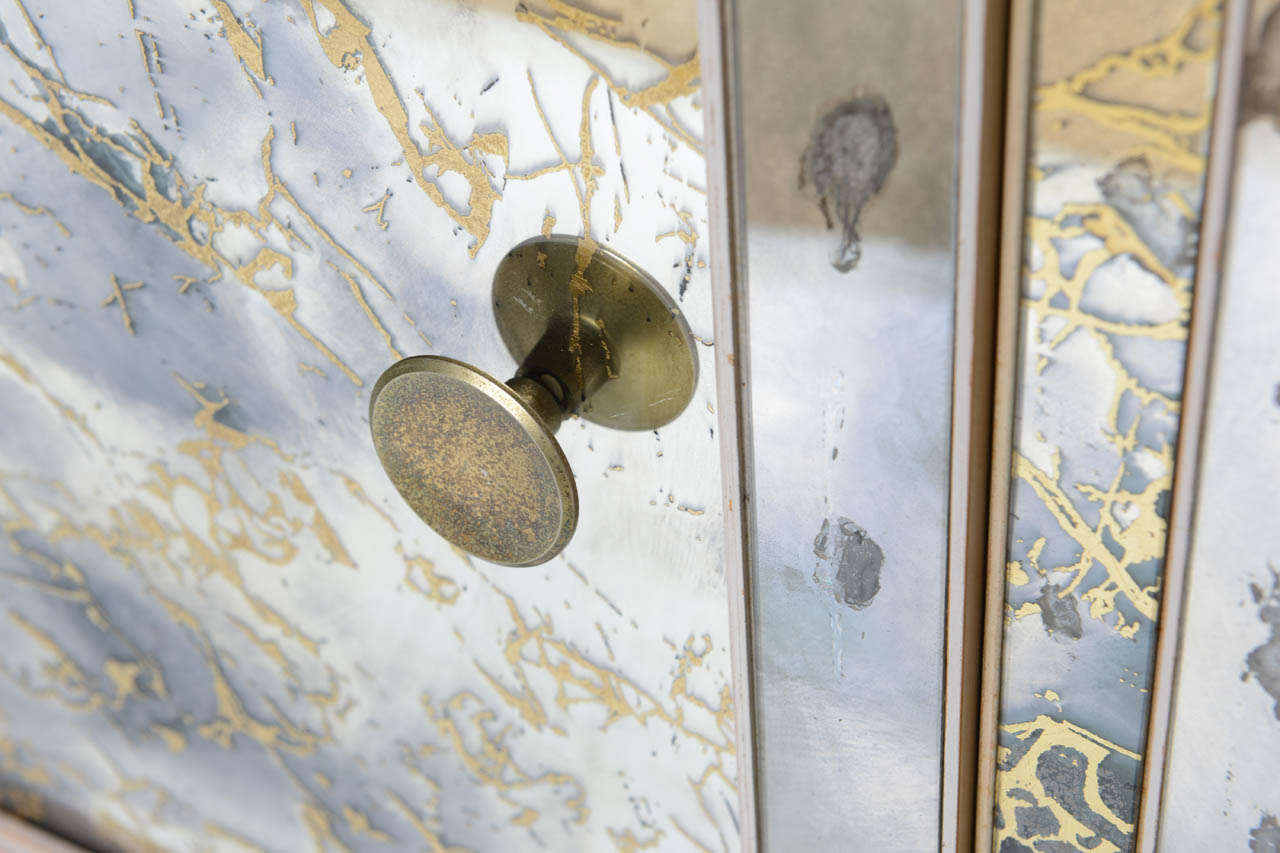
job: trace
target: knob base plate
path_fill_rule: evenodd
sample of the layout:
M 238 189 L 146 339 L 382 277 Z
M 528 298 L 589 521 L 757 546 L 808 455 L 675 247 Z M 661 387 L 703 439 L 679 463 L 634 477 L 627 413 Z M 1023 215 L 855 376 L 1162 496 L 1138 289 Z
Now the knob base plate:
M 514 247 L 500 263 L 494 277 L 493 300 L 495 319 L 504 344 L 517 363 L 522 365 L 549 329 L 557 326 L 570 330 L 564 346 L 571 359 L 577 359 L 577 373 L 602 373 L 607 378 L 591 392 L 577 413 L 588 421 L 620 430 L 651 430 L 667 424 L 684 410 L 696 389 L 698 374 L 696 345 L 682 312 L 662 287 L 646 273 L 610 249 L 587 238 L 553 235 L 529 240 Z M 582 363 L 588 359 L 601 359 L 599 351 L 576 342 L 572 331 L 586 328 L 599 333 L 604 342 L 603 365 Z

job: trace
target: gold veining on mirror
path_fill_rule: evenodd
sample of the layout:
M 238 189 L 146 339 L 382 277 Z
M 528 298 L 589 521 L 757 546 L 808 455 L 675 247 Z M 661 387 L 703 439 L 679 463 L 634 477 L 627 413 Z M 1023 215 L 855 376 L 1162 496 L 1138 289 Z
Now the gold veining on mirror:
M 122 442 L 115 400 L 86 393 L 47 352 L 5 343 L 0 375 L 87 468 L 120 478 L 102 494 L 19 470 L 0 471 L 0 517 L 16 570 L 0 577 L 12 590 L 68 609 L 24 613 L 30 632 L 0 612 L 28 680 L 17 688 L 16 665 L 1 674 L 11 689 L 46 695 L 51 714 L 83 702 L 84 726 L 121 727 L 113 708 L 155 723 L 129 732 L 135 750 L 199 765 L 203 750 L 280 770 L 280 821 L 305 842 L 335 850 L 384 835 L 439 851 L 464 851 L 445 824 L 461 803 L 451 784 L 470 773 L 497 823 L 542 835 L 570 825 L 579 840 L 681 838 L 711 850 L 734 831 L 722 802 L 733 783 L 732 708 L 720 686 L 723 649 L 700 642 L 696 623 L 665 629 L 694 644 L 694 658 L 653 670 L 625 655 L 607 662 L 600 638 L 584 645 L 572 622 L 554 626 L 541 600 L 524 590 L 508 596 L 464 558 L 425 551 L 369 472 L 323 456 L 255 395 L 262 390 L 192 357 L 173 362 L 169 389 L 147 388 L 179 417 L 144 421 L 171 426 L 151 446 Z M 274 120 L 245 116 L 255 138 L 247 170 L 240 150 L 229 151 L 223 172 L 194 166 L 176 137 L 175 83 L 186 59 L 155 8 L 136 0 L 101 25 L 104 41 L 119 24 L 135 67 L 125 107 L 71 86 L 84 83 L 115 100 L 116 79 L 85 80 L 65 47 L 67 78 L 34 25 L 54 18 L 18 5 L 42 53 L 30 63 L 6 40 L 21 95 L 0 96 L 0 116 L 25 159 L 54 158 L 83 184 L 84 199 L 114 198 L 131 240 L 176 265 L 157 274 L 114 263 L 94 245 L 64 186 L 15 185 L 0 201 L 42 221 L 40 233 L 78 239 L 51 245 L 105 259 L 82 298 L 97 320 L 78 318 L 67 341 L 95 322 L 138 364 L 153 362 L 175 290 L 210 324 L 191 328 L 195 349 L 232 330 L 278 345 L 300 394 L 341 385 L 353 399 L 379 358 L 447 334 L 446 316 L 395 305 L 394 267 L 349 232 L 297 167 L 299 139 L 313 145 L 315 126 L 282 110 L 282 66 L 309 40 L 320 62 L 342 70 L 384 119 L 368 130 L 424 152 L 415 188 L 460 226 L 473 254 L 486 237 L 503 178 L 476 163 L 503 164 L 508 143 L 502 124 L 469 137 L 445 135 L 445 96 L 433 91 L 427 126 L 398 132 L 396 91 L 412 99 L 409 75 L 379 54 L 379 20 L 362 22 L 338 2 L 307 4 L 291 32 L 270 7 L 223 0 L 190 20 L 201 59 L 209 46 L 210 83 L 277 110 Z M 344 788 L 332 762 L 383 760 L 367 743 L 369 675 L 340 652 L 342 615 L 279 602 L 309 596 L 325 574 L 357 577 L 365 590 L 398 596 L 396 610 L 446 625 L 443 658 L 459 660 L 475 689 L 444 691 L 401 722 L 409 732 L 399 764 L 382 775 L 388 787 L 357 796 Z M 174 833 L 195 832 L 211 842 L 267 850 L 250 827 L 176 817 L 193 806 L 187 793 L 105 745 L 68 764 L 53 743 L 25 743 L 0 712 L 0 772 L 27 788 L 0 786 L 0 805 L 38 818 L 59 812 L 65 790 L 92 790 L 96 801 L 83 818 L 102 843 L 149 851 Z M 573 757 L 549 757 L 522 727 L 558 740 L 594 730 L 593 715 L 606 720 L 611 743 L 654 732 L 696 765 L 667 801 L 681 814 L 618 813 Z M 534 62 L 548 136 L 568 119 L 590 143 L 590 113 L 621 106 L 620 93 L 577 75 L 570 91 Z M 633 650 L 655 645 L 656 630 L 621 591 L 598 578 L 572 604 L 596 615 L 616 647 L 623 628 Z M 590 145 L 561 167 L 589 200 L 607 172 L 612 195 L 621 164 Z M 167 663 L 150 655 L 156 640 L 192 647 L 181 671 L 183 688 L 210 698 L 176 711 Z M 682 144 L 655 126 L 666 105 L 654 104 L 612 147 L 631 157 L 649 132 L 658 146 Z M 145 291 L 124 294 L 135 334 L 99 304 L 114 269 L 120 282 L 146 279 Z M 35 265 L 4 275 L 16 310 L 51 290 Z M 473 182 L 469 214 L 427 188 L 442 174 Z M 368 231 L 394 233 L 413 208 L 397 199 L 368 214 Z M 613 222 L 637 222 L 625 178 L 618 179 Z M 148 621 L 134 620 L 129 584 L 152 604 Z M 488 612 L 492 600 L 508 602 L 480 627 L 452 613 Z M 99 659 L 75 642 L 80 634 L 113 650 Z M 386 540 L 389 559 L 371 557 L 364 537 Z M 548 163 L 546 142 L 530 146 L 523 162 Z M 327 58 L 335 37 L 361 55 Z M 339 26 L 315 26 L 315 8 L 331 11 Z M 105 170 L 89 150 L 106 151 L 121 167 Z M 573 573 L 552 565 L 553 582 L 577 584 Z M 525 724 L 522 713 L 540 707 L 539 724 Z M 356 209 L 376 198 L 381 187 L 349 204 Z M 673 228 L 664 215 L 652 223 L 655 234 Z
M 1142 741 L 1122 745 L 1071 718 L 1112 706 L 1112 726 L 1144 732 L 1149 663 L 1123 666 L 1109 657 L 1131 647 L 1101 643 L 1151 643 L 1157 619 L 1180 396 L 1149 378 L 1180 373 L 1190 317 L 1194 244 L 1177 244 L 1197 227 L 1218 42 L 1220 3 L 1202 0 L 1164 18 L 1140 17 L 1136 9 L 1094 8 L 1078 40 L 1046 27 L 1056 9 L 1043 10 L 1037 44 L 1047 55 L 1036 67 L 1062 69 L 1081 56 L 1096 56 L 1086 66 L 1035 85 L 1021 304 L 1023 366 L 1018 380 L 1022 428 L 1015 438 L 1011 476 L 1015 481 L 1006 581 L 1006 638 L 996 802 L 998 817 L 994 842 L 1030 843 L 1017 813 L 1034 808 L 1052 815 L 1033 837 L 1072 845 L 1092 837 L 1095 850 L 1126 850 L 1135 825 L 1117 802 L 1133 797 Z M 1069 419 L 1047 386 L 1062 389 L 1066 370 L 1101 400 L 1100 422 Z M 1149 290 L 1099 307 L 1099 281 L 1127 263 Z M 1081 813 L 1064 787 L 1045 784 L 1054 761 L 1071 756 L 1084 781 Z M 1118 29 L 1150 39 L 1130 48 L 1089 54 L 1090 37 L 1107 43 L 1110 16 Z M 1053 180 L 1072 167 L 1094 178 L 1068 189 Z M 1105 454 L 1106 472 L 1081 465 L 1089 453 Z M 1168 347 L 1143 350 L 1145 360 L 1135 365 L 1131 341 Z M 1036 701 L 1053 712 L 1023 722 Z M 1042 629 L 1053 639 L 1046 648 L 1031 636 Z M 1098 790 L 1105 775 L 1112 799 L 1105 803 Z M 1037 684 L 1036 696 L 1020 695 L 1025 683 Z M 1075 647 L 1082 635 L 1092 638 L 1090 647 Z

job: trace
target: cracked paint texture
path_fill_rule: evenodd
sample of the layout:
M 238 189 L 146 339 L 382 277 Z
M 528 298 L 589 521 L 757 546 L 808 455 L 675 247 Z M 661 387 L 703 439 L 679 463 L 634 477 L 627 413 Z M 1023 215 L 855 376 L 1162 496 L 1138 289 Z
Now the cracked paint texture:
M 394 2 L 390 0 L 123 2 L 82 9 L 36 0 L 0 0 L 0 146 L 0 413 L 0 806 L 100 850 L 734 850 L 738 840 L 715 420 L 696 46 L 671 57 L 609 7 Z M 378 465 L 367 433 L 368 388 L 402 354 L 444 353 L 498 372 L 510 366 L 490 316 L 489 287 L 499 258 L 545 224 L 619 249 L 670 289 L 704 345 L 698 402 L 658 434 L 630 435 L 568 422 L 559 437 L 576 470 L 583 509 L 578 535 L 560 559 L 532 571 L 489 567 L 449 548 L 404 506 Z
M 1220 10 L 1218 2 L 1164 3 L 1158 11 L 1095 3 L 1071 12 L 1088 22 L 1068 35 L 1060 27 L 1065 5 L 1038 3 L 1031 113 L 1006 585 L 995 846 L 998 851 L 1127 850 L 1131 847 L 1160 594 L 1203 181 L 1217 52 Z

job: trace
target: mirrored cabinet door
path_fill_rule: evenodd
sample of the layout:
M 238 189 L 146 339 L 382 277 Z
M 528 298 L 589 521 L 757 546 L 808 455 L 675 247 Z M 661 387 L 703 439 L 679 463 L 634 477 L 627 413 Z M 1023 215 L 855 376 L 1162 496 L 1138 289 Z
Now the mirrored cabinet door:
M 751 0 L 103 0 L 0 0 L 0 685 L 0 847 L 28 850 L 974 851 L 1000 853 L 1280 850 L 1274 775 L 1280 695 L 1280 555 L 1273 553 L 1278 412 L 1274 233 L 1280 226 L 1280 12 L 1274 0 L 866 0 L 845 4 Z
M 366 0 L 63 3 L 48 0 L 0 2 L 0 280 L 0 807 L 93 849 L 438 850 L 736 849 L 739 844 L 729 613 L 724 580 L 721 485 L 696 8 L 689 1 L 597 4 Z M 528 545 L 544 527 L 572 534 L 560 553 L 487 551 L 401 495 L 376 454 L 368 417 L 378 377 L 404 357 L 451 357 L 500 382 L 519 372 L 501 322 L 552 303 L 569 306 L 569 330 L 556 351 L 572 361 L 587 339 L 615 343 L 587 408 L 540 372 L 494 409 L 451 385 L 456 422 L 441 421 L 422 386 L 386 385 L 405 407 L 404 444 L 473 479 L 420 478 L 470 531 L 486 528 Z M 618 280 L 612 258 L 625 258 L 685 347 L 683 396 L 659 425 L 624 407 L 623 431 L 592 420 L 620 384 L 662 407 L 670 376 L 642 372 L 632 331 L 608 320 L 615 305 L 637 306 L 635 292 L 596 299 Z M 565 414 L 545 459 L 561 459 L 554 501 L 488 484 L 551 478 L 513 429 L 554 429 L 545 400 Z M 495 304 L 495 275 L 514 246 L 547 236 L 558 249 L 526 253 L 543 295 L 525 281 Z

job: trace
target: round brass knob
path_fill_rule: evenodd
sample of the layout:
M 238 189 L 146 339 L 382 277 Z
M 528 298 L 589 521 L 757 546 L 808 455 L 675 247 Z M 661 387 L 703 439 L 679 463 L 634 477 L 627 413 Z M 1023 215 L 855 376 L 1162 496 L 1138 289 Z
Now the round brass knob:
M 375 384 L 371 409 L 372 433 L 380 461 L 399 492 L 420 517 L 446 539 L 482 559 L 514 566 L 540 563 L 562 550 L 574 531 L 579 503 L 570 467 L 551 432 L 514 390 L 469 365 L 435 355 L 406 358 L 389 368 Z
M 502 340 L 520 367 L 505 385 L 469 364 L 440 356 L 411 356 L 386 369 L 373 388 L 370 405 L 371 434 L 379 459 L 397 490 L 419 517 L 452 544 L 484 560 L 505 565 L 535 565 L 553 558 L 571 540 L 578 519 L 578 497 L 571 468 L 553 435 L 564 418 L 575 413 L 594 423 L 630 430 L 651 430 L 672 421 L 688 405 L 697 383 L 696 345 L 681 312 L 652 278 L 614 252 L 587 239 L 554 236 L 527 241 L 513 248 L 498 266 L 493 285 L 494 314 Z

